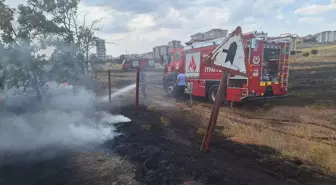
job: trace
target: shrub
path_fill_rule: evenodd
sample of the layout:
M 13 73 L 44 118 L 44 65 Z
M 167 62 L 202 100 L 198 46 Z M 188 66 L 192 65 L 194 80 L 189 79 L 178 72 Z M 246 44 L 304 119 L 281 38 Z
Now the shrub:
M 290 55 L 295 55 L 296 53 L 296 51 L 292 51 L 291 50 Z
M 305 57 L 307 57 L 311 54 L 309 52 L 305 52 L 303 55 Z
M 312 49 L 311 52 L 311 54 L 316 55 L 314 54 L 318 54 L 318 50 L 316 49 Z

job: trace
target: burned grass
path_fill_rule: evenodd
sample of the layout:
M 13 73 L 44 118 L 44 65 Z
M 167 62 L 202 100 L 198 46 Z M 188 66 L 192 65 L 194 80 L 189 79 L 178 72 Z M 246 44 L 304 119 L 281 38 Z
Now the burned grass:
M 181 184 L 185 183 L 204 184 L 334 184 L 336 181 L 325 178 L 325 174 L 316 172 L 312 172 L 303 168 L 303 162 L 299 159 L 285 158 L 278 149 L 264 143 L 252 143 L 244 138 L 246 135 L 261 137 L 255 133 L 248 133 L 243 131 L 244 127 L 234 131 L 227 128 L 234 129 L 230 123 L 230 127 L 221 125 L 218 126 L 212 147 L 212 151 L 208 153 L 201 153 L 199 150 L 205 128 L 201 115 L 195 114 L 192 115 L 185 109 L 177 111 L 173 109 L 168 109 L 162 110 L 158 107 L 152 106 L 150 110 L 145 107 L 141 107 L 141 116 L 133 120 L 132 124 L 123 124 L 119 125 L 118 130 L 122 135 L 115 139 L 113 143 L 109 143 L 110 147 L 115 149 L 118 154 L 133 163 L 137 164 L 135 179 L 145 184 Z M 128 107 L 123 110 L 125 112 L 134 112 L 133 107 Z M 239 136 L 238 132 L 242 133 L 244 137 Z M 270 143 L 276 142 L 274 139 Z
M 39 159 L 35 161 L 28 161 L 26 160 L 15 163 L 12 162 L 4 164 L 0 163 L 0 185 L 43 185 L 47 184 L 62 185 L 116 185 L 123 184 L 138 185 L 142 184 L 134 180 L 134 166 L 127 161 L 114 154 L 108 154 L 101 151 L 95 152 L 74 153 L 68 153 L 47 158 L 43 160 Z M 22 160 L 27 156 L 22 156 Z M 45 153 L 49 151 L 44 151 Z

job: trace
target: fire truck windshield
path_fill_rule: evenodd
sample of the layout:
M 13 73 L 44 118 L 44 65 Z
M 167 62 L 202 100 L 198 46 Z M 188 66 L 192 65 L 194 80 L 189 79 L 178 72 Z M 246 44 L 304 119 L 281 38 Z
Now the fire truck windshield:
M 175 57 L 174 55 L 174 60 L 176 61 L 180 60 L 180 52 L 178 52 L 174 53 Z

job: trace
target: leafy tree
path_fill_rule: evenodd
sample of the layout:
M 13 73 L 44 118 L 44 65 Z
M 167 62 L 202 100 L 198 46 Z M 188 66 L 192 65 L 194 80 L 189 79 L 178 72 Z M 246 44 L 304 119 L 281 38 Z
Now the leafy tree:
M 5 0 L 0 0 L 0 30 L 2 31 L 1 36 L 2 40 L 6 42 L 10 42 L 14 41 L 13 36 L 13 34 L 15 34 L 12 22 L 14 19 L 14 17 L 15 9 L 10 8 L 8 5 L 5 5 Z
M 37 45 L 33 43 L 33 37 L 38 35 L 38 29 L 32 29 L 32 26 L 30 24 L 26 24 L 25 20 L 27 19 L 25 9 L 21 4 L 18 8 L 19 14 L 18 22 L 19 24 L 16 30 L 13 25 L 15 9 L 11 9 L 11 8 L 4 4 L 4 0 L 1 0 L 0 5 L 0 12 L 4 12 L 0 19 L 1 37 L 6 46 L 3 52 L 2 59 L 1 58 L 2 67 L 6 70 L 4 71 L 6 79 L 1 79 L 6 81 L 7 88 L 16 87 L 21 93 L 25 93 L 30 90 L 34 91 L 39 99 L 41 98 L 42 90 L 45 86 L 45 80 L 43 80 L 44 63 L 46 63 L 45 56 L 38 54 L 38 52 L 40 49 Z
M 6 45 L 5 51 L 7 58 L 2 60 L 5 66 L 7 77 L 8 87 L 23 87 L 24 91 L 29 87 L 40 97 L 48 77 L 55 76 L 58 80 L 60 76 L 75 79 L 81 79 L 86 76 L 89 62 L 89 51 L 95 44 L 96 37 L 95 32 L 99 30 L 97 26 L 101 20 L 96 20 L 89 24 L 86 22 L 86 15 L 82 16 L 82 13 L 78 13 L 78 6 L 79 0 L 27 0 L 26 5 L 19 5 L 15 10 L 6 5 L 4 0 L 0 0 L 0 32 L 2 40 Z M 46 55 L 41 55 L 40 51 L 49 47 L 53 45 L 54 51 L 49 59 Z M 18 19 L 14 27 L 13 25 L 14 19 L 14 14 L 18 14 Z M 84 17 L 80 25 L 79 17 Z

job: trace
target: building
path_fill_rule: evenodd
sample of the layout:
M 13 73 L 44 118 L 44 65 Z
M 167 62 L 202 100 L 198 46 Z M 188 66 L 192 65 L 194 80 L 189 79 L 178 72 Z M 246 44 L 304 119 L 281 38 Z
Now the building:
M 97 57 L 100 59 L 98 60 L 102 60 L 105 61 L 106 59 L 106 49 L 105 40 L 101 39 L 97 39 L 96 42 L 96 49 Z
M 128 59 L 136 59 L 141 58 L 141 54 L 124 54 L 119 56 L 121 57 L 119 58 Z
M 336 30 L 334 31 L 325 31 L 317 34 L 316 37 L 316 42 L 321 43 L 332 43 L 336 42 Z
M 157 46 L 153 48 L 153 55 L 154 59 L 159 59 L 162 54 L 164 57 L 168 55 L 169 46 L 167 45 L 160 45 L 162 46 Z
M 111 55 L 106 55 L 106 60 L 112 60 L 113 58 L 113 56 Z
M 90 53 L 89 58 L 90 60 L 94 60 L 94 62 L 97 58 L 97 54 L 93 53 Z
M 181 45 L 181 41 L 175 40 L 171 40 L 173 41 L 168 42 L 169 49 L 180 48 L 184 47 Z
M 194 34 L 190 36 L 191 38 L 191 40 L 198 40 L 205 39 L 205 34 L 203 33 L 199 33 L 201 32 Z
M 208 31 L 203 33 L 197 33 L 193 35 L 190 36 L 190 41 L 186 42 L 186 45 L 189 45 L 196 41 L 204 41 L 219 38 L 226 37 L 228 33 L 228 30 L 218 29 L 212 29 Z
M 153 59 L 153 52 L 146 52 L 148 53 L 144 53 L 140 55 L 142 57 L 140 58 Z
M 213 29 L 211 30 L 210 30 L 204 33 L 205 40 L 206 39 L 214 39 L 224 37 L 226 37 L 228 33 L 228 30 L 217 29 Z

